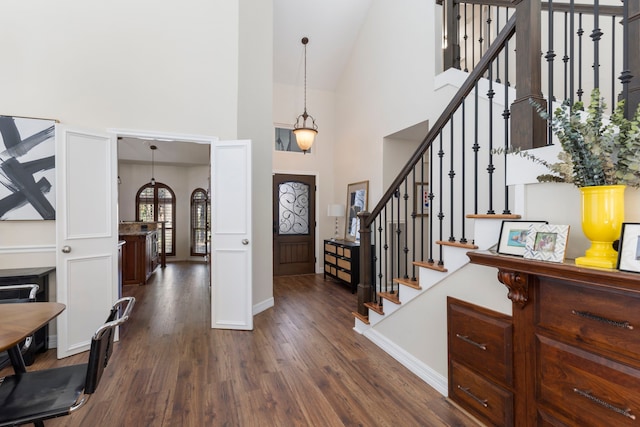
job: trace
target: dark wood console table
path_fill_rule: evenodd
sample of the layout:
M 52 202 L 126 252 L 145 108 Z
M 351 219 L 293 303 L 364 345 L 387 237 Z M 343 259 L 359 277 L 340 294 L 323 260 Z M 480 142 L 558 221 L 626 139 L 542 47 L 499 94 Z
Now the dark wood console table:
M 570 263 L 551 263 L 486 252 L 468 252 L 472 263 L 498 268 L 498 281 L 508 288 L 508 297 L 512 302 L 513 342 L 514 426 L 574 426 L 599 425 L 632 426 L 640 422 L 640 275 L 612 270 L 579 267 Z

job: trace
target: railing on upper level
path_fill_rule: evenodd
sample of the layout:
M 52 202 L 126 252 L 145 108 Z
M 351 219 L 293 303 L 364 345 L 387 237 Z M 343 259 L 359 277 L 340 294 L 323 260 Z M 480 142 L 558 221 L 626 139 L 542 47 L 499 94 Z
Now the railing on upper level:
M 470 74 L 441 115 L 431 127 L 426 137 L 371 212 L 360 212 L 360 283 L 358 287 L 358 315 L 365 316 L 380 303 L 380 295 L 397 297 L 399 289 L 397 282 L 416 282 L 418 266 L 444 271 L 443 246 L 475 247 L 471 238 L 472 216 L 508 216 L 512 214 L 510 190 L 506 183 L 507 156 L 494 156 L 494 149 L 500 147 L 536 148 L 547 144 L 548 128 L 529 103 L 530 98 L 546 106 L 543 88 L 552 94 L 558 89 L 564 94 L 558 99 L 580 97 L 588 88 L 583 68 L 608 69 L 606 74 L 594 70 L 592 84 L 598 87 L 618 74 L 620 83 L 611 82 L 611 98 L 624 97 L 630 111 L 634 111 L 640 97 L 640 46 L 627 40 L 640 40 L 640 0 L 627 0 L 622 8 L 600 6 L 598 0 L 590 7 L 576 4 L 573 0 L 566 4 L 551 2 L 543 4 L 540 0 L 468 0 L 464 2 L 454 1 L 444 8 L 449 14 L 445 26 L 448 40 L 469 41 L 470 32 L 479 44 L 476 48 L 460 43 L 444 55 L 455 65 L 463 64 Z M 613 17 L 610 22 L 612 50 L 611 67 L 600 66 L 604 31 L 599 27 L 600 16 Z M 472 18 L 471 22 L 484 21 L 482 36 L 461 28 L 459 24 L 472 9 L 484 10 L 482 18 Z M 554 33 L 559 24 L 563 44 L 569 46 L 562 54 L 562 62 L 556 62 Z M 588 12 L 599 17 L 588 19 L 593 25 L 590 49 L 583 41 Z M 544 53 L 542 47 L 542 28 L 548 36 Z M 559 85 L 557 67 L 564 78 Z M 616 30 L 619 21 L 623 31 Z M 543 15 L 548 23 L 543 28 Z M 541 66 L 543 57 L 548 67 Z M 466 62 L 467 55 L 475 60 Z

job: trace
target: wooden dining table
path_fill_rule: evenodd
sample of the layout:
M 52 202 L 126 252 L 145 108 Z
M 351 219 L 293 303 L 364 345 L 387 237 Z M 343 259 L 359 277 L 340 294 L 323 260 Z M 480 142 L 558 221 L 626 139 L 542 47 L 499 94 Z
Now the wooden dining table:
M 65 305 L 57 302 L 26 302 L 22 303 L 0 304 L 0 351 L 7 351 L 15 372 L 18 373 L 26 372 L 26 367 L 19 348 L 20 342 L 32 334 L 57 316 L 65 309 Z

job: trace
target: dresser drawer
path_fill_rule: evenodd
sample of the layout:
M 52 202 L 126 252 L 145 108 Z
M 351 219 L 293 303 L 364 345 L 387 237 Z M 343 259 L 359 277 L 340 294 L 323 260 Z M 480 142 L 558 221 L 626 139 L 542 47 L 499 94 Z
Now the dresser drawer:
M 575 337 L 579 336 L 580 340 L 597 346 L 617 354 L 624 354 L 640 361 L 640 296 L 634 293 L 621 291 L 617 292 L 601 290 L 582 285 L 578 287 L 568 283 L 564 283 L 550 279 L 540 279 L 538 303 L 538 326 L 559 332 L 568 336 Z
M 509 391 L 485 379 L 471 370 L 462 365 L 452 361 L 450 367 L 449 390 L 449 395 L 451 399 L 489 425 L 500 426 L 513 426 L 513 394 Z
M 350 260 L 340 259 L 337 260 L 337 265 L 342 268 L 349 270 L 351 270 L 351 265 L 352 265 Z
M 344 254 L 344 248 L 340 246 L 336 248 L 336 254 L 339 256 L 343 256 Z
M 335 245 L 327 243 L 325 243 L 324 247 L 326 252 L 335 253 L 336 253 L 337 249 L 337 248 Z
M 513 378 L 512 355 L 512 328 L 511 317 L 452 298 L 448 298 L 448 350 L 451 358 L 481 372 L 501 384 L 511 387 Z
M 580 425 L 614 426 L 618 427 L 639 425 L 634 417 L 640 417 L 640 369 L 634 368 L 544 336 L 537 336 L 537 375 L 540 379 L 536 394 L 539 402 L 543 407 L 549 407 Z
M 337 276 L 341 279 L 345 281 L 350 283 L 351 281 L 351 274 L 348 272 L 340 270 L 337 271 Z
M 348 257 L 346 258 L 350 258 L 352 257 L 351 254 L 351 249 L 345 247 L 343 252 L 343 256 Z
M 325 262 L 331 263 L 332 264 L 336 264 L 336 257 L 331 255 L 325 254 Z

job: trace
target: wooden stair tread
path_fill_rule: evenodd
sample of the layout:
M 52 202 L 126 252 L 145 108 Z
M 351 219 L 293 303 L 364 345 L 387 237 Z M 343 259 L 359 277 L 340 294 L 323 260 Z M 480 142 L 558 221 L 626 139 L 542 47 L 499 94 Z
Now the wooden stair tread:
M 466 218 L 485 219 L 520 219 L 522 215 L 516 214 L 468 214 L 467 213 Z
M 469 243 L 464 243 L 447 241 L 443 241 L 437 240 L 439 241 L 434 242 L 439 245 L 457 247 L 474 250 L 479 248 L 477 245 Z
M 445 267 L 441 265 L 437 265 L 437 264 L 432 262 L 418 261 L 414 261 L 413 264 L 414 265 L 421 267 L 427 268 L 433 270 L 442 272 L 446 272 L 448 271 Z
M 395 304 L 396 304 L 400 305 L 401 303 L 399 300 L 397 292 L 392 293 L 388 292 L 379 292 L 378 295 L 381 298 L 383 298 Z
M 364 323 L 368 325 L 370 324 L 369 321 L 368 316 L 361 315 L 361 314 L 356 312 L 352 312 L 352 315 Z
M 420 285 L 419 284 L 418 280 L 414 280 L 401 278 L 395 278 L 392 280 L 396 283 L 399 283 L 417 290 L 421 290 L 422 289 Z
M 366 302 L 368 303 L 364 303 L 364 306 L 380 315 L 384 315 L 384 313 L 382 309 L 382 305 L 379 305 L 375 303 L 371 302 Z

